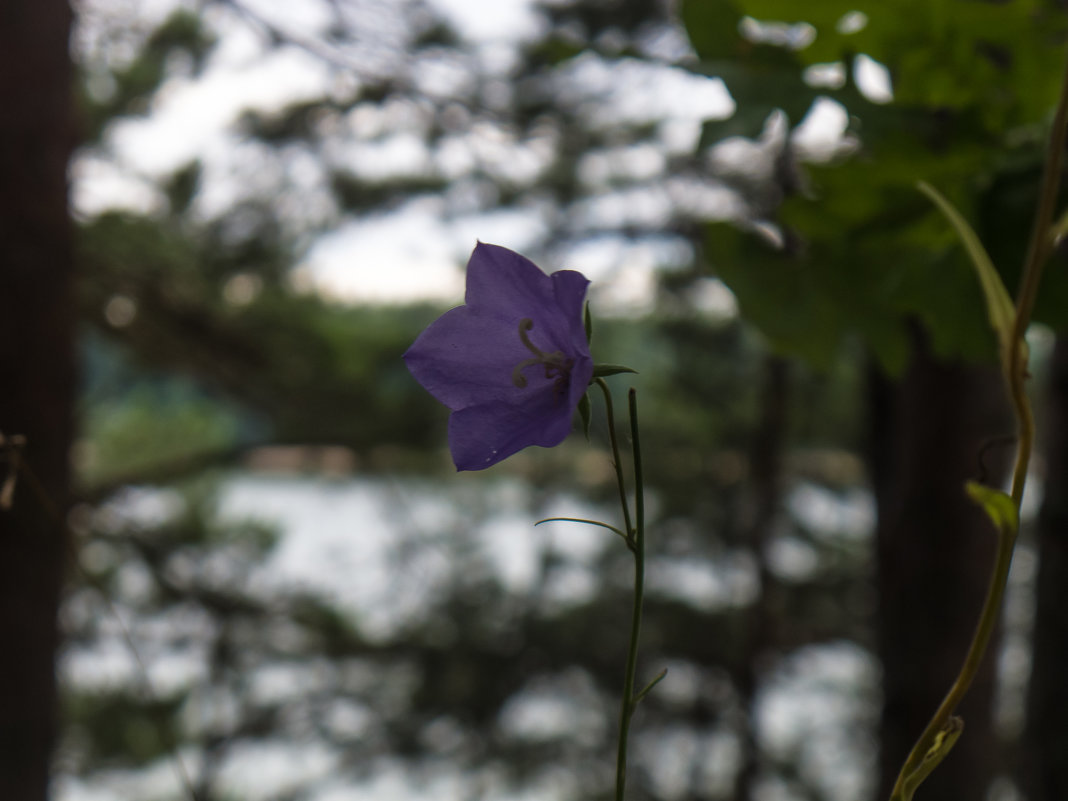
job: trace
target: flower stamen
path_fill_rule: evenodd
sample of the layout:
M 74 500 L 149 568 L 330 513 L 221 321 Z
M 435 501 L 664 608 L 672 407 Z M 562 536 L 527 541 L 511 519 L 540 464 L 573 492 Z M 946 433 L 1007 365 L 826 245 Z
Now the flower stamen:
M 534 354 L 533 358 L 527 359 L 517 364 L 512 373 L 512 384 L 518 388 L 525 388 L 528 384 L 528 380 L 521 372 L 528 367 L 538 365 L 545 365 L 545 379 L 555 378 L 554 392 L 562 391 L 566 386 L 574 360 L 565 356 L 561 351 L 546 352 L 537 347 L 529 338 L 528 333 L 533 327 L 533 321 L 529 318 L 524 318 L 520 321 L 518 331 L 519 337 L 524 346 Z

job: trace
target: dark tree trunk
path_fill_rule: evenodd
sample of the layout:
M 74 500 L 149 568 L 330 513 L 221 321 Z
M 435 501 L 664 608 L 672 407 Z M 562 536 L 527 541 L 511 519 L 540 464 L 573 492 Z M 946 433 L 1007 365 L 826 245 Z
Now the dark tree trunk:
M 742 705 L 749 713 L 740 723 L 739 736 L 742 748 L 740 769 L 735 776 L 733 798 L 737 801 L 748 801 L 755 797 L 754 789 L 761 769 L 761 754 L 758 731 L 754 728 L 757 695 L 762 677 L 762 663 L 768 651 L 774 647 L 772 623 L 776 587 L 765 557 L 766 548 L 781 507 L 783 474 L 782 460 L 788 425 L 790 382 L 789 364 L 782 357 L 770 355 L 765 358 L 759 423 L 753 435 L 750 452 L 750 472 L 751 480 L 744 524 L 747 530 L 749 545 L 757 561 L 760 580 L 760 597 L 745 613 L 739 669 L 734 677 Z
M 48 795 L 49 762 L 56 735 L 56 696 L 54 665 L 57 636 L 56 616 L 65 547 L 63 516 L 68 490 L 68 453 L 72 435 L 72 400 L 73 378 L 71 281 L 72 267 L 66 177 L 72 138 L 68 41 L 71 14 L 65 0 L 8 0 L 0 5 L 0 369 L 0 433 L 25 437 L 24 459 L 30 470 L 18 477 L 11 509 L 0 511 L 0 664 L 0 797 L 6 801 L 43 801 Z
M 1050 367 L 1047 412 L 1043 446 L 1047 461 L 1045 494 L 1037 528 L 1037 540 L 1039 565 L 1036 586 L 1036 605 L 1033 634 L 1032 672 L 1028 689 L 1027 720 L 1020 757 L 1022 786 L 1029 801 L 1062 801 L 1068 797 L 1068 638 L 1068 484 L 1068 340 L 1062 337 L 1057 341 Z
M 1012 429 L 1004 392 L 996 370 L 941 362 L 933 358 L 924 336 L 916 330 L 911 365 L 899 380 L 891 381 L 873 369 L 871 377 L 870 463 L 877 504 L 878 649 L 883 668 L 884 705 L 882 712 L 879 799 L 885 799 L 909 750 L 932 716 L 960 668 L 977 621 L 993 560 L 997 538 L 989 522 L 963 492 L 965 480 L 985 478 L 996 483 L 1003 477 L 1009 447 L 984 448 Z M 960 711 L 966 730 L 952 752 L 917 793 L 918 799 L 983 799 L 996 766 L 996 741 L 991 726 L 991 701 L 995 679 L 993 647 Z

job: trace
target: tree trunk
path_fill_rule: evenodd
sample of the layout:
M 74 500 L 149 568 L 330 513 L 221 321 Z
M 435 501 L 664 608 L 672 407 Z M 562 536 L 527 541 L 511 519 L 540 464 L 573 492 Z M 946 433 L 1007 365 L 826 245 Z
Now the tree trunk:
M 1027 720 L 1020 757 L 1022 787 L 1029 801 L 1063 801 L 1068 795 L 1068 685 L 1065 678 L 1068 667 L 1068 598 L 1065 588 L 1068 583 L 1068 340 L 1060 336 L 1057 341 L 1050 367 L 1046 423 L 1044 435 L 1047 463 L 1044 499 L 1037 526 L 1038 568 L 1032 652 L 1032 671 L 1028 688 Z
M 742 705 L 749 713 L 740 721 L 741 763 L 734 781 L 733 798 L 737 801 L 750 801 L 754 798 L 762 760 L 758 731 L 754 728 L 757 695 L 762 677 L 762 658 L 774 646 L 772 629 L 773 597 L 776 592 L 775 580 L 767 564 L 766 549 L 781 509 L 783 474 L 783 452 L 787 435 L 791 381 L 789 365 L 781 356 L 769 355 L 764 358 L 764 376 L 759 423 L 754 433 L 750 449 L 750 486 L 744 524 L 748 534 L 749 546 L 758 564 L 761 596 L 745 612 L 739 668 L 734 678 Z
M 886 799 L 904 759 L 937 708 L 961 666 L 979 615 L 997 544 L 990 523 L 963 492 L 967 479 L 981 479 L 997 484 L 1003 476 L 1010 448 L 984 448 L 1012 429 L 1005 394 L 995 370 L 936 361 L 923 334 L 915 328 L 912 363 L 900 380 L 892 381 L 873 369 L 870 384 L 870 464 L 877 504 L 877 578 L 879 598 L 877 641 L 884 672 L 879 798 Z M 983 799 L 996 767 L 996 739 L 991 727 L 995 643 L 960 710 L 966 727 L 954 750 L 918 791 L 918 799 Z
M 54 663 L 57 640 L 56 617 L 65 545 L 63 518 L 68 490 L 68 453 L 72 435 L 73 378 L 70 226 L 67 208 L 66 170 L 72 143 L 69 47 L 70 10 L 64 0 L 9 0 L 0 6 L 0 313 L 0 433 L 25 437 L 23 456 L 28 469 L 18 474 L 11 509 L 0 510 L 0 639 L 4 654 L 0 662 L 0 797 L 6 801 L 43 801 L 48 795 L 49 762 L 56 735 L 56 695 Z M 7 475 L 11 454 L 7 452 L 0 470 Z

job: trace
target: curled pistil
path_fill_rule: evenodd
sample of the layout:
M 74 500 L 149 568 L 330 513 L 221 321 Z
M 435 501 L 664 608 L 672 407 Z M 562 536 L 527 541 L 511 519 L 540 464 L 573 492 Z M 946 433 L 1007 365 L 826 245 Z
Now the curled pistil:
M 524 318 L 520 321 L 518 331 L 519 337 L 524 346 L 534 354 L 533 358 L 527 359 L 516 365 L 512 373 L 512 384 L 518 388 L 525 388 L 528 384 L 527 378 L 521 373 L 529 366 L 544 365 L 546 379 L 556 378 L 556 388 L 561 388 L 569 376 L 574 360 L 565 356 L 561 351 L 546 352 L 537 347 L 529 338 L 528 333 L 534 326 L 532 319 Z

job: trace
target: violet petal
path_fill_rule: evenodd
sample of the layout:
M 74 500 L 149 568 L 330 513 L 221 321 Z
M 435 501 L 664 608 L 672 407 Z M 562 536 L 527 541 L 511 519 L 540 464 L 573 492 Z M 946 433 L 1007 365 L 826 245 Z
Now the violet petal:
M 570 431 L 571 418 L 591 379 L 593 368 L 583 325 L 583 305 L 589 281 L 578 272 L 564 270 L 547 277 L 534 263 L 505 248 L 479 243 L 468 262 L 466 304 L 448 311 L 424 330 L 404 356 L 411 373 L 432 395 L 452 410 L 449 426 L 450 449 L 458 470 L 476 470 L 491 466 L 529 445 L 551 447 L 560 443 Z

